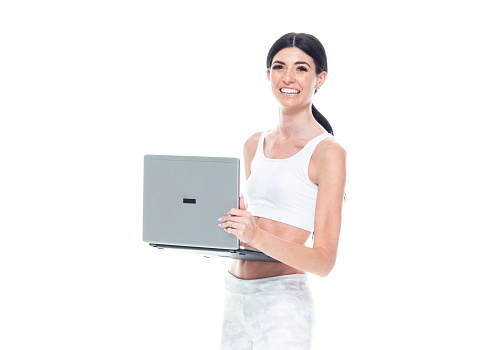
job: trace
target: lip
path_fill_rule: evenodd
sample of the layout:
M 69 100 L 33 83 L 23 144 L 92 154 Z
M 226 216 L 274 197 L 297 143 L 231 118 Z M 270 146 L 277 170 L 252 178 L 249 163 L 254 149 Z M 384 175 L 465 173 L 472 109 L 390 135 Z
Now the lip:
M 299 95 L 301 91 L 297 89 L 287 87 L 283 87 L 278 90 L 284 95 L 287 96 L 295 96 Z

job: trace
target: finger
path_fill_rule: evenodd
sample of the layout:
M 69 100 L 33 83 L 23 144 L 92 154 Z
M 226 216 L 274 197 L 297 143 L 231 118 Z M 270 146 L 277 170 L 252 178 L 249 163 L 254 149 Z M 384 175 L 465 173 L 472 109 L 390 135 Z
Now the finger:
M 237 222 L 233 222 L 231 226 L 229 221 L 226 223 L 222 224 L 224 230 L 230 230 L 229 232 L 231 233 L 238 234 L 242 232 L 246 229 L 246 225 L 245 225 L 242 223 Z
M 218 225 L 219 227 L 224 228 L 233 228 L 235 223 L 231 218 L 231 220 L 227 220 L 223 221 L 219 224 Z
M 228 216 L 220 217 L 218 220 L 219 222 L 224 223 L 230 221 L 234 221 L 235 216 L 230 215 L 226 215 Z
M 227 216 L 221 217 L 217 220 L 222 223 L 229 221 L 233 221 L 234 217 L 233 215 L 228 214 Z
M 247 211 L 235 208 L 232 208 L 229 212 L 228 214 L 231 216 L 235 216 L 233 217 L 240 216 L 241 216 Z
M 241 194 L 239 200 L 239 206 L 241 210 L 246 210 L 246 207 L 244 198 L 243 194 Z
M 234 229 L 230 228 L 224 228 L 224 231 L 231 234 L 234 234 Z

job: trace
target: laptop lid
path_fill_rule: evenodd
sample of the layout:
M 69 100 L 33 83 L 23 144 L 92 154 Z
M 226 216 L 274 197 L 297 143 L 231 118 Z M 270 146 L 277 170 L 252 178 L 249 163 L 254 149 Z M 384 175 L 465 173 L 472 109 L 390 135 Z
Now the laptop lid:
M 189 247 L 239 250 L 239 241 L 234 235 L 227 233 L 218 226 L 218 218 L 226 215 L 230 208 L 239 208 L 239 184 L 240 160 L 235 158 L 201 157 L 158 155 L 145 155 L 144 160 L 143 223 L 143 241 L 155 245 L 166 245 L 178 247 Z

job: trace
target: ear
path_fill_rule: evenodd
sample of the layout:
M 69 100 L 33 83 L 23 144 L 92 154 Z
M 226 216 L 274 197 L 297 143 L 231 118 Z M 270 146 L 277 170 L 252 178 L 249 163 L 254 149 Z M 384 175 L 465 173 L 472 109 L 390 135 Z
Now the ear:
M 325 81 L 327 77 L 327 73 L 328 72 L 324 71 L 320 73 L 317 78 L 317 83 L 315 88 L 317 88 L 317 89 L 321 87 Z
M 267 69 L 267 77 L 270 82 L 270 76 L 271 70 L 269 69 Z

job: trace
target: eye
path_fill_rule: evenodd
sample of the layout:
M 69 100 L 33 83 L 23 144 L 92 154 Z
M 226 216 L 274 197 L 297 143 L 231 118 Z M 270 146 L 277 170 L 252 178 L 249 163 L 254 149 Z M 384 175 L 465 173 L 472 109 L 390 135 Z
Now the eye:
M 279 64 L 275 64 L 277 65 L 273 65 L 272 68 L 272 69 L 276 70 L 280 70 L 283 69 L 283 66 Z
M 299 66 L 298 65 L 297 70 L 306 72 L 308 71 L 307 67 L 303 66 Z

